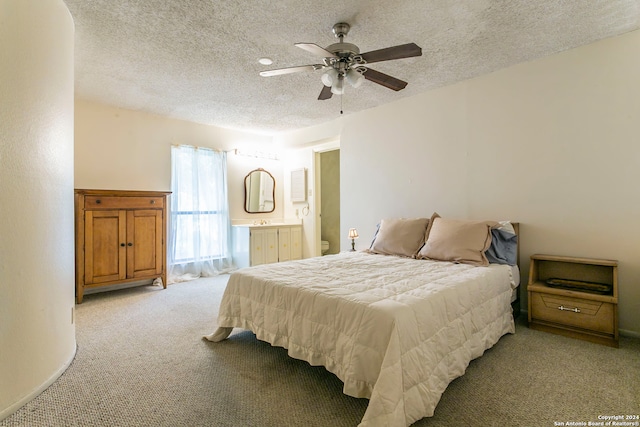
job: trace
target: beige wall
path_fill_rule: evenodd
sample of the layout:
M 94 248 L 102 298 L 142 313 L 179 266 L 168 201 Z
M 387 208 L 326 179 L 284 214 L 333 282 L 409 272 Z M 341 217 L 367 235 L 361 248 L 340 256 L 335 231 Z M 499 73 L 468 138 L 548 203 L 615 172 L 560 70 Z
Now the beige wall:
M 74 27 L 71 16 L 62 0 L 3 0 L 0 7 L 0 157 L 0 420 L 9 415 L 42 391 L 62 374 L 74 357 L 76 348 L 74 319 L 73 150 Z
M 625 35 L 582 47 L 346 117 L 323 126 L 287 134 L 280 140 L 304 144 L 317 139 L 314 134 L 324 137 L 339 135 L 341 151 L 341 234 L 346 235 L 347 227 L 356 227 L 362 237 L 355 243 L 358 248 L 366 247 L 378 221 L 383 217 L 429 215 L 434 211 L 449 217 L 481 219 L 508 219 L 521 222 L 521 256 L 522 278 L 526 283 L 529 255 L 541 253 L 619 259 L 619 321 L 622 332 L 640 335 L 640 221 L 640 145 L 637 140 L 640 133 L 640 30 Z
M 225 151 L 240 148 L 251 150 L 268 151 L 272 141 L 271 137 L 230 130 L 117 108 L 77 99 L 75 111 L 75 188 L 171 191 L 170 148 L 172 144 L 183 144 L 211 148 Z M 232 151 L 228 155 L 228 181 L 231 219 L 283 218 L 283 190 L 282 161 L 234 155 Z M 259 167 L 268 170 L 276 178 L 276 210 L 270 214 L 248 214 L 243 210 L 244 194 L 244 178 L 252 170 Z

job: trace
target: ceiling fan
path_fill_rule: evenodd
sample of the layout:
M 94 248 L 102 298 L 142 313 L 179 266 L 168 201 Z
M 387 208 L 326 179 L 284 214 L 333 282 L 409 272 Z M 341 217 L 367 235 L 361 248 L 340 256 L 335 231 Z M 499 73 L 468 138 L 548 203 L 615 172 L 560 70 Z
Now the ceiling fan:
M 359 87 L 365 79 L 381 85 L 393 90 L 398 91 L 406 87 L 407 82 L 369 68 L 368 64 L 383 61 L 422 56 L 422 49 L 414 43 L 410 43 L 367 52 L 361 54 L 358 46 L 342 41 L 351 28 L 347 23 L 338 23 L 333 26 L 333 33 L 340 41 L 325 48 L 313 43 L 296 43 L 295 46 L 322 57 L 322 63 L 263 71 L 259 75 L 266 77 L 308 71 L 325 70 L 321 78 L 324 85 L 318 98 L 320 100 L 325 100 L 331 98 L 333 94 L 340 95 L 344 94 L 344 84 L 345 80 L 354 87 Z

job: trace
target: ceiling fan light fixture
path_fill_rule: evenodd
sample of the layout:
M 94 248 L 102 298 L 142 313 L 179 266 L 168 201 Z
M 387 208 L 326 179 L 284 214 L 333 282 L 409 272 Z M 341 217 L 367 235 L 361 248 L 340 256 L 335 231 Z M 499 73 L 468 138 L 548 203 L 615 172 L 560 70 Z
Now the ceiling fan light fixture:
M 342 76 L 338 76 L 337 80 L 334 83 L 331 87 L 331 92 L 336 95 L 342 95 L 344 92 L 344 79 Z
M 324 85 L 329 87 L 333 86 L 334 82 L 337 81 L 338 77 L 338 72 L 334 68 L 330 68 L 321 76 L 321 80 Z
M 346 79 L 354 88 L 358 88 L 363 82 L 365 79 L 363 75 L 355 69 L 350 69 L 346 74 Z

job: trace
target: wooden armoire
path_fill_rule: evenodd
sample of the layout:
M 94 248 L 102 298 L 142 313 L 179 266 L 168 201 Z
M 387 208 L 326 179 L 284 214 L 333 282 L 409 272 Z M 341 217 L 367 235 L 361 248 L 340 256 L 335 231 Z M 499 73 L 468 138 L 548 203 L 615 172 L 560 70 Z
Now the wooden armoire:
M 167 199 L 169 192 L 76 189 L 75 194 L 76 280 L 76 300 L 78 304 L 82 302 L 85 289 L 158 278 L 162 279 L 162 285 L 166 289 L 166 253 Z

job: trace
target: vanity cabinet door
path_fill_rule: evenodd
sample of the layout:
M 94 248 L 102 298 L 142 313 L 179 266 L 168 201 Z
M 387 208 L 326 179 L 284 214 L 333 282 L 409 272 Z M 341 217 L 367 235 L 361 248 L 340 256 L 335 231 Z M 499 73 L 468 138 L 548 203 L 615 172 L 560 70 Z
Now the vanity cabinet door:
M 264 264 L 281 262 L 291 260 L 302 259 L 302 247 L 301 243 L 302 227 L 298 225 L 290 226 L 234 225 L 232 234 L 233 238 L 232 247 L 232 253 L 235 265 L 239 268 Z
M 290 260 L 297 260 L 302 259 L 302 227 L 300 226 L 290 227 Z
M 279 262 L 287 261 L 291 259 L 291 229 L 287 227 L 287 228 L 278 228 L 279 258 Z
M 278 236 L 277 229 L 273 228 L 263 228 L 261 229 L 252 229 L 250 236 L 250 265 L 252 266 L 278 262 Z
M 277 263 L 279 258 L 278 249 L 278 229 L 272 228 L 268 228 L 264 230 L 265 236 L 265 263 Z
M 257 230 L 251 230 L 250 237 L 250 266 L 260 265 L 265 263 L 266 255 L 265 257 L 266 236 L 265 229 L 261 229 Z

